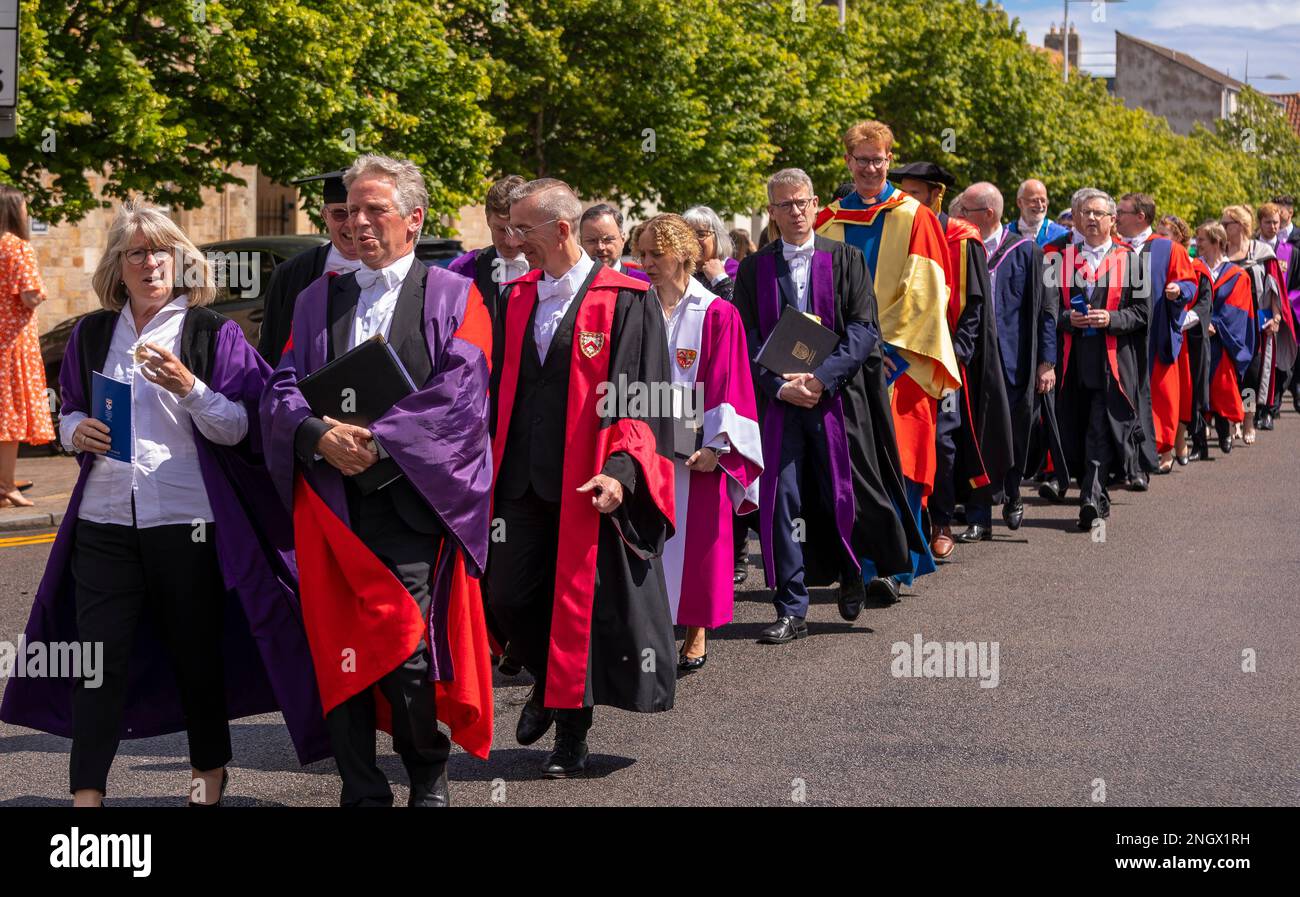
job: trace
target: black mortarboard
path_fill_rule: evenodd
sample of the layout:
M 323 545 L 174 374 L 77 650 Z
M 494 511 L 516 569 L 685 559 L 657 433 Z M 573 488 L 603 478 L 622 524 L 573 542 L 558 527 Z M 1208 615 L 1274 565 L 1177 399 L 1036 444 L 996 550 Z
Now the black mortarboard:
M 895 181 L 905 178 L 918 179 L 932 184 L 941 185 L 949 188 L 955 186 L 956 180 L 952 174 L 937 164 L 926 161 L 916 161 L 888 171 L 888 178 Z
M 855 187 L 852 181 L 847 181 L 840 184 L 835 190 L 833 196 L 833 200 L 839 200 L 844 198 L 855 191 Z
M 294 185 L 317 181 L 323 181 L 323 202 L 328 203 L 347 203 L 347 191 L 343 181 L 344 170 L 339 170 L 322 174 L 297 179 L 290 182 Z

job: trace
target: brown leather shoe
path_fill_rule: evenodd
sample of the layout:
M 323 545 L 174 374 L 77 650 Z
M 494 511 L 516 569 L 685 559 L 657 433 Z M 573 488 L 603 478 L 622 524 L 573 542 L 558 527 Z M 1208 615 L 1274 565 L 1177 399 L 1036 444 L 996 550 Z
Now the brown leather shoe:
M 955 548 L 955 543 L 953 539 L 950 525 L 940 526 L 936 525 L 932 527 L 931 553 L 936 560 L 946 560 L 953 552 Z

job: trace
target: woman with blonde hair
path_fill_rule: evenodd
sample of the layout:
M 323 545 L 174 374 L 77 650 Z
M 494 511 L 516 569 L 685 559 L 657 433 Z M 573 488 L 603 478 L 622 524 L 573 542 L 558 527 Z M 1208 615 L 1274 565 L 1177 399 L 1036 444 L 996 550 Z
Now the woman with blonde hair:
M 15 479 L 19 443 L 35 445 L 50 443 L 54 438 L 38 335 L 35 308 L 47 298 L 29 236 L 26 203 L 21 193 L 9 185 L 0 185 L 0 507 L 29 507 L 34 504 L 20 493 L 31 483 L 20 484 Z
M 1269 430 L 1273 428 L 1271 409 L 1275 394 L 1281 387 L 1277 381 L 1278 371 L 1288 371 L 1295 361 L 1297 350 L 1295 330 L 1290 307 L 1286 299 L 1285 281 L 1276 254 L 1265 242 L 1253 238 L 1253 213 L 1246 205 L 1232 205 L 1223 209 L 1220 221 L 1227 235 L 1226 258 L 1242 268 L 1249 277 L 1258 333 L 1253 357 L 1241 385 L 1247 399 L 1243 430 L 1243 442 L 1248 445 L 1255 443 L 1257 429 Z
M 645 273 L 651 278 L 650 298 L 659 305 L 665 319 L 674 390 L 676 493 L 676 529 L 663 551 L 663 567 L 674 623 L 688 628 L 680 651 L 679 671 L 694 672 L 706 661 L 706 631 L 731 621 L 734 606 L 732 516 L 756 510 L 762 453 L 748 349 L 742 320 L 735 306 L 706 289 L 693 275 L 701 253 L 693 228 L 680 216 L 665 213 L 648 220 L 640 234 L 638 248 Z
M 257 407 L 270 369 L 245 339 L 239 325 L 206 308 L 217 294 L 207 259 L 158 207 L 128 202 L 118 213 L 91 283 L 103 309 L 82 318 L 70 336 L 60 374 L 62 443 L 76 454 L 81 470 L 49 558 L 26 631 L 26 644 L 64 642 L 97 645 L 100 661 L 60 677 L 14 679 L 5 691 L 0 720 L 72 738 L 69 782 L 75 806 L 101 806 L 119 740 L 187 731 L 190 757 L 190 805 L 219 806 L 228 781 L 231 718 L 282 710 L 302 762 L 328 756 L 328 739 L 295 593 L 290 523 L 261 462 Z
M 1231 451 L 1233 438 L 1231 427 L 1240 424 L 1244 416 L 1240 382 L 1253 356 L 1258 332 L 1254 314 L 1248 274 L 1227 259 L 1228 236 L 1220 222 L 1211 220 L 1202 224 L 1196 231 L 1197 261 L 1212 285 L 1209 333 L 1209 387 L 1207 402 L 1218 435 L 1220 450 L 1226 454 Z

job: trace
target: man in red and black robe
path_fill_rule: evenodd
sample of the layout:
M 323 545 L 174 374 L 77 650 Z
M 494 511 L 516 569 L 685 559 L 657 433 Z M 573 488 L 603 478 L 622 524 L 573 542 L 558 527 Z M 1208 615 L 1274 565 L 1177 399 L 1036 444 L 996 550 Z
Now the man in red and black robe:
M 597 703 L 645 713 L 671 709 L 675 691 L 674 632 L 659 554 L 675 528 L 671 402 L 659 402 L 672 380 L 662 311 L 646 292 L 646 285 L 593 261 L 577 242 L 581 203 L 563 181 L 543 179 L 518 187 L 510 196 L 511 231 L 521 239 L 533 270 L 513 283 L 501 329 L 503 364 L 492 375 L 497 417 L 493 438 L 495 527 L 488 569 L 489 605 L 511 644 L 510 650 L 537 682 L 522 711 L 515 735 L 522 746 L 536 742 L 555 723 L 555 748 L 542 767 L 545 778 L 581 775 L 587 764 L 587 735 Z

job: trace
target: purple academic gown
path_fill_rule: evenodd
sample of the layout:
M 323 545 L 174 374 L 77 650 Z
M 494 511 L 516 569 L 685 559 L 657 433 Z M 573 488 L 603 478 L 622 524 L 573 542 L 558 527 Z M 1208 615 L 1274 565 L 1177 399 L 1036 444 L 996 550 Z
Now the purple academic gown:
M 481 309 L 482 300 L 471 280 L 431 265 L 426 276 L 423 315 L 423 337 L 434 367 L 428 381 L 371 424 L 369 429 L 429 505 L 463 553 L 467 574 L 479 578 L 487 562 L 492 472 L 488 429 L 488 364 L 483 346 L 460 335 L 471 293 Z M 290 342 L 268 384 L 261 403 L 262 427 L 268 435 L 267 462 L 278 495 L 286 508 L 293 508 L 294 477 L 301 469 L 293 449 L 296 429 L 312 413 L 297 384 L 299 378 L 320 368 L 329 360 L 328 293 L 330 275 L 321 276 L 300 294 L 295 305 Z M 432 578 L 430 617 L 426 622 L 433 637 L 429 681 L 454 679 L 446 625 L 455 554 L 444 550 Z M 339 519 L 348 525 L 349 517 L 342 473 L 323 461 L 304 472 L 307 483 Z
M 217 334 L 209 386 L 232 401 L 243 403 L 248 413 L 249 433 L 237 447 L 212 444 L 195 427 L 194 437 L 201 473 L 213 513 L 217 559 L 228 594 L 222 645 L 228 718 L 282 711 L 299 759 L 304 764 L 332 755 L 296 594 L 296 580 L 289 519 L 277 502 L 260 455 L 262 439 L 258 424 L 258 401 L 270 370 L 233 321 L 226 321 Z M 145 617 L 141 622 L 129 667 L 129 680 L 121 733 L 123 739 L 153 737 L 187 729 L 177 684 L 165 650 Z M 25 633 L 26 642 L 77 642 L 75 588 L 71 565 L 78 511 L 94 455 L 79 454 L 81 469 L 43 575 Z M 11 678 L 0 706 L 0 720 L 71 738 L 74 678 Z M 78 329 L 73 329 L 59 376 L 65 410 L 90 414 L 78 347 Z

